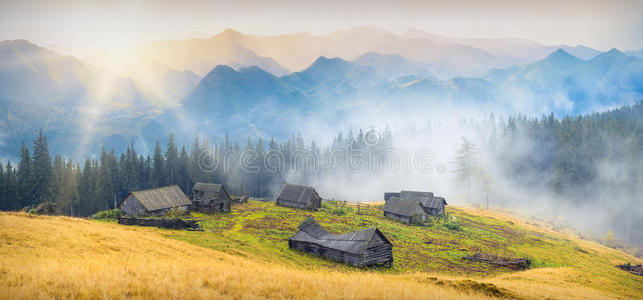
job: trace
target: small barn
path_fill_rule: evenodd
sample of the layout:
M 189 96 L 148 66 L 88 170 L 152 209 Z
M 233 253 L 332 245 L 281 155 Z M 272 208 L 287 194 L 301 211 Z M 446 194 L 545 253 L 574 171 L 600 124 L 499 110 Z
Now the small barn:
M 277 196 L 275 201 L 277 205 L 297 208 L 308 209 L 314 210 L 320 208 L 322 200 L 313 187 L 309 186 L 285 183 Z
M 385 192 L 384 195 L 384 201 L 387 202 L 390 198 L 395 197 L 400 197 L 401 195 L 401 193 L 389 192 Z
M 424 207 L 428 214 L 436 216 L 444 215 L 445 213 L 445 207 L 447 204 L 446 200 L 442 197 L 433 197 L 433 199 Z
M 329 258 L 341 262 L 360 267 L 376 265 L 384 265 L 391 267 L 393 262 L 392 245 L 382 233 L 375 227 L 343 234 L 334 235 L 328 232 L 319 225 L 312 217 L 309 217 L 298 226 L 299 231 L 288 240 L 289 248 Z
M 447 203 L 444 198 L 440 197 L 435 197 L 433 193 L 429 192 L 413 191 L 401 191 L 400 193 L 388 192 L 384 193 L 385 202 L 388 202 L 391 198 L 396 197 L 407 200 L 419 203 L 426 212 L 427 214 L 436 216 L 445 215 L 445 206 Z
M 426 212 L 419 202 L 412 201 L 408 200 L 397 197 L 391 197 L 386 203 L 383 209 L 384 216 L 401 222 L 407 224 L 416 224 L 421 223 L 426 221 L 428 217 Z
M 193 210 L 207 213 L 222 212 L 229 212 L 232 201 L 230 196 L 225 189 L 222 184 L 200 183 L 196 183 L 193 188 L 191 197 Z
M 139 215 L 161 215 L 171 209 L 187 210 L 192 203 L 177 185 L 169 186 L 145 190 L 131 192 L 119 205 L 119 209 L 126 215 L 130 215 L 134 216 Z
M 429 192 L 411 191 L 401 191 L 400 196 L 402 198 L 408 200 L 414 201 L 420 203 L 424 207 L 426 207 L 434 197 L 433 193 Z

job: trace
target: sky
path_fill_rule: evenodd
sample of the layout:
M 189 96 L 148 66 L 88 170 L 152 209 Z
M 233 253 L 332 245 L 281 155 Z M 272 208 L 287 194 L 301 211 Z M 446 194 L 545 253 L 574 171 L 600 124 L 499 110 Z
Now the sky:
M 212 36 L 226 28 L 232 28 L 247 34 L 272 35 L 307 31 L 314 34 L 322 34 L 358 26 L 376 26 L 399 34 L 414 27 L 428 32 L 452 37 L 475 38 L 495 38 L 514 37 L 531 39 L 547 45 L 567 44 L 573 46 L 580 44 L 603 50 L 614 48 L 625 50 L 643 49 L 643 0 L 614 0 L 610 1 L 580 0 L 550 1 L 469 0 L 463 1 L 420 0 L 382 1 L 378 0 L 340 1 L 335 0 L 319 1 L 291 0 L 263 1 L 175 1 L 171 0 L 141 1 L 130 0 L 94 1 L 0 0 L 0 40 L 24 38 L 38 44 L 68 47 L 124 48 L 150 41 Z

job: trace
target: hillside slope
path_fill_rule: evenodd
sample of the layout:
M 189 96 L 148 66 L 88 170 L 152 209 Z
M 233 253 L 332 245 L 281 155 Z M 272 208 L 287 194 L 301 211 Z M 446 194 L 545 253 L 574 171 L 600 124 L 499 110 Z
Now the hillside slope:
M 272 203 L 252 202 L 234 206 L 231 214 L 194 214 L 206 232 L 193 232 L 122 226 L 117 224 L 62 217 L 34 216 L 21 213 L 0 213 L 0 298 L 70 297 L 91 298 L 107 297 L 112 298 L 239 298 L 243 297 L 304 298 L 479 298 L 487 296 L 524 299 L 554 298 L 559 299 L 635 298 L 643 296 L 643 278 L 615 269 L 614 264 L 640 261 L 630 255 L 590 242 L 552 231 L 530 221 L 521 221 L 491 212 L 449 207 L 450 214 L 458 219 L 460 230 L 451 230 L 441 222 L 428 226 L 406 226 L 383 218 L 373 209 L 362 209 L 358 216 L 354 208 L 326 204 L 320 211 L 314 212 L 278 207 Z M 359 269 L 288 249 L 286 239 L 294 233 L 296 225 L 309 214 L 331 231 L 340 232 L 376 225 L 394 244 L 395 268 Z M 511 256 L 527 256 L 535 262 L 529 271 L 515 272 L 482 264 L 466 264 L 460 257 L 477 250 Z
M 33 216 L 22 213 L 0 213 L 0 299 L 67 298 L 144 298 L 149 299 L 208 298 L 293 298 L 301 299 L 332 298 L 464 298 L 479 299 L 478 295 L 469 297 L 462 292 L 421 282 L 411 277 L 404 278 L 368 272 L 353 272 L 347 273 L 316 270 L 296 270 L 276 264 L 264 263 L 172 240 L 157 234 L 158 229 L 129 227 L 64 217 Z

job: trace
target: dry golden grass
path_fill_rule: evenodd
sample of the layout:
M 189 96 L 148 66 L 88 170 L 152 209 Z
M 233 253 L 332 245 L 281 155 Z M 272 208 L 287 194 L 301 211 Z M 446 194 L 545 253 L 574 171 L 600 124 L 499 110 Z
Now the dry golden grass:
M 532 219 L 526 220 L 513 211 L 500 209 L 490 210 L 478 208 L 458 207 L 458 209 L 472 215 L 512 222 L 517 226 L 534 231 L 543 233 L 550 237 L 571 240 L 579 247 L 573 251 L 568 251 L 564 249 L 558 249 L 550 255 L 560 257 L 568 267 L 550 268 L 539 268 L 520 272 L 505 274 L 482 280 L 510 291 L 516 296 L 521 298 L 580 299 L 643 299 L 643 277 L 629 274 L 614 267 L 625 262 L 642 263 L 642 260 L 624 252 L 590 241 L 578 238 L 577 232 L 568 228 L 552 228 L 552 224 Z M 586 253 L 590 253 L 592 258 L 577 257 L 578 248 Z
M 485 298 L 482 294 L 529 299 L 622 299 L 643 298 L 643 279 L 614 268 L 615 264 L 625 261 L 636 263 L 641 261 L 622 252 L 537 225 L 533 226 L 511 214 L 476 209 L 458 208 L 468 214 L 514 222 L 518 226 L 542 232 L 548 237 L 570 239 L 585 253 L 573 248 L 529 249 L 561 257 L 562 267 L 540 268 L 488 277 L 468 277 L 421 273 L 385 274 L 375 270 L 336 271 L 320 268 L 293 268 L 292 264 L 265 261 L 243 254 L 228 254 L 165 237 L 179 232 L 151 228 L 129 227 L 65 217 L 34 216 L 23 213 L 0 213 L 0 299 L 43 298 L 269 298 L 317 299 L 322 298 L 414 299 Z
M 293 298 L 297 299 L 324 298 L 354 298 L 427 299 L 464 298 L 481 299 L 481 295 L 469 295 L 462 291 L 443 287 L 420 280 L 425 275 L 386 275 L 374 272 L 360 271 L 342 273 L 323 270 L 295 270 L 276 264 L 261 263 L 162 237 L 152 228 L 125 227 L 65 217 L 34 216 L 23 213 L 0 213 L 0 299 L 49 298 L 216 298 Z

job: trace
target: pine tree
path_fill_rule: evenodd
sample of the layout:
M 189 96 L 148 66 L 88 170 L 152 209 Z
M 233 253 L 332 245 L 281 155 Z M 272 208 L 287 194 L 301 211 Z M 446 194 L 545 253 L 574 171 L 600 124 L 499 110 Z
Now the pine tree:
M 13 168 L 10 161 L 7 163 L 6 170 L 3 177 L 4 179 L 4 197 L 8 210 L 16 210 L 22 208 L 18 201 L 19 196 L 18 195 L 18 189 L 17 182 L 16 173 Z
M 80 176 L 78 190 L 79 197 L 77 212 L 79 215 L 84 216 L 90 215 L 92 213 L 92 209 L 95 197 L 95 185 L 93 181 L 92 168 L 92 162 L 88 157 L 85 161 L 83 169 Z
M 62 213 L 61 208 L 58 203 L 62 201 L 62 194 L 61 194 L 64 183 L 64 173 L 65 163 L 63 158 L 59 155 L 55 155 L 53 165 L 53 169 L 52 188 L 54 195 L 54 200 L 57 204 L 56 208 L 58 213 Z
M 98 170 L 97 181 L 97 189 L 96 193 L 97 199 L 96 205 L 97 204 L 96 210 L 100 211 L 108 208 L 111 202 L 112 204 L 114 197 L 113 180 L 111 172 L 112 170 L 110 158 L 106 151 L 104 147 L 101 150 L 100 161 L 100 165 Z
M 199 166 L 199 158 L 201 154 L 199 137 L 196 134 L 189 157 L 189 161 L 188 170 L 191 183 L 192 182 L 197 182 L 201 181 L 202 172 Z
M 118 204 L 118 199 L 120 187 L 120 175 L 118 161 L 115 154 L 114 150 L 112 149 L 108 156 L 109 167 L 111 175 L 112 187 L 112 204 L 111 208 L 117 208 Z M 142 175 L 139 180 L 139 183 L 142 179 Z
M 34 142 L 34 151 L 32 175 L 33 181 L 34 195 L 33 204 L 41 203 L 49 201 L 54 201 L 55 197 L 53 183 L 53 171 L 51 159 L 48 148 L 46 137 L 40 131 L 38 136 Z
M 77 201 L 78 197 L 78 170 L 71 159 L 69 159 L 66 164 L 63 170 L 63 176 L 62 185 L 59 191 L 59 197 L 57 201 L 57 207 L 60 213 L 67 215 L 73 215 L 73 204 Z
M 466 139 L 467 138 L 462 137 L 462 142 L 460 147 L 456 153 L 455 169 L 456 177 L 456 183 L 459 185 L 466 184 L 467 188 L 467 199 L 471 204 L 471 197 L 470 193 L 471 185 L 471 178 L 474 174 L 476 170 L 475 167 L 475 157 L 474 157 L 477 152 L 475 145 Z
M 21 159 L 19 163 L 17 171 L 17 175 L 18 185 L 17 184 L 18 199 L 16 199 L 18 207 L 24 207 L 31 204 L 33 200 L 33 179 L 31 175 L 32 164 L 32 160 L 28 149 L 23 140 L 21 147 Z
M 179 164 L 178 168 L 179 172 L 179 178 L 181 183 L 180 185 L 184 193 L 188 194 L 192 187 L 193 183 L 190 178 L 189 171 L 189 157 L 186 151 L 185 146 L 182 146 L 181 153 L 179 159 Z
M 5 191 L 4 172 L 4 168 L 1 160 L 0 163 L 0 210 L 8 210 L 9 208 L 9 201 L 5 196 Z
M 173 134 L 170 134 L 166 152 L 165 153 L 165 165 L 167 178 L 166 185 L 181 185 L 180 172 L 178 151 L 177 147 L 175 143 Z
M 166 179 L 166 169 L 164 157 L 158 140 L 155 145 L 153 159 L 153 164 L 151 178 L 152 183 L 152 187 L 161 187 L 165 185 Z

